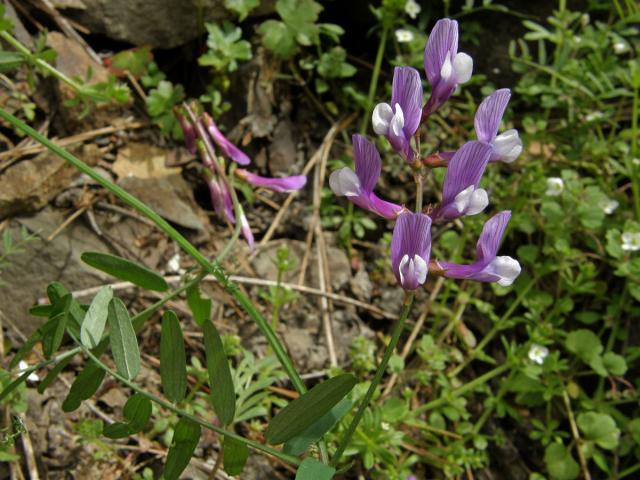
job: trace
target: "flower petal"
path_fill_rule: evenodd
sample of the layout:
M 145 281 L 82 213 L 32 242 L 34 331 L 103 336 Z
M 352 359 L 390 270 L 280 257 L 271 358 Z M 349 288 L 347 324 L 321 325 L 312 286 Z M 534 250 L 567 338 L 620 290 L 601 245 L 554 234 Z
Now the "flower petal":
M 505 88 L 497 90 L 483 100 L 477 110 L 474 120 L 475 131 L 479 140 L 484 142 L 491 143 L 496 137 L 500 123 L 505 111 L 511 95 L 510 90 Z
M 455 57 L 458 47 L 458 26 L 457 21 L 446 18 L 438 21 L 430 33 L 424 52 L 424 68 L 429 82 L 434 86 L 441 80 L 441 70 L 448 56 L 450 61 Z
M 347 167 L 343 167 L 331 173 L 329 180 L 330 187 L 335 194 L 339 196 L 356 197 L 361 195 L 361 184 L 359 178 L 353 170 Z
M 404 116 L 404 125 L 403 129 L 405 134 L 408 138 L 412 137 L 418 129 L 422 114 L 422 85 L 419 72 L 415 69 L 410 67 L 396 67 L 394 70 L 391 105 L 400 105 L 402 111 Z
M 442 205 L 446 206 L 455 201 L 455 197 L 461 192 L 472 185 L 477 187 L 487 165 L 492 150 L 491 146 L 485 143 L 477 141 L 470 141 L 465 144 L 455 153 L 448 166 L 443 185 L 443 196 Z
M 291 192 L 301 189 L 306 184 L 307 180 L 306 175 L 299 175 L 276 178 L 260 176 L 244 170 L 239 169 L 235 173 L 238 175 L 249 183 L 253 185 L 270 189 L 279 192 Z
M 355 172 L 359 180 L 362 191 L 368 193 L 372 192 L 380 176 L 381 168 L 381 158 L 376 146 L 365 137 L 355 133 L 352 137 L 355 168 Z
M 220 149 L 225 155 L 241 165 L 248 165 L 250 162 L 250 158 L 237 147 L 228 140 L 217 127 L 217 126 L 211 117 L 205 113 L 203 117 L 209 133 Z
M 511 211 L 502 211 L 495 215 L 485 223 L 477 243 L 477 261 L 483 263 L 489 262 L 496 256 L 503 236 L 511 217 Z

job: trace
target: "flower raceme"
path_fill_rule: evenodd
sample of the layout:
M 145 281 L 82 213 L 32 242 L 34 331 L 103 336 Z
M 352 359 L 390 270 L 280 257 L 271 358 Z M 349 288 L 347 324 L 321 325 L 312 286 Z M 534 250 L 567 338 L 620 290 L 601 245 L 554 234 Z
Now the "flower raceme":
M 402 155 L 405 160 L 411 163 L 414 159 L 415 153 L 411 146 L 411 139 L 416 132 L 420 124 L 422 112 L 422 97 L 423 91 L 419 72 L 412 67 L 395 67 L 393 75 L 391 104 L 385 103 L 379 103 L 374 109 L 372 116 L 372 127 L 377 134 L 386 136 L 395 151 Z
M 208 147 L 200 149 L 201 157 L 207 173 L 207 181 L 213 206 L 217 214 L 233 224 L 237 222 L 233 201 L 232 191 L 233 185 L 224 174 L 225 164 L 219 163 L 212 153 L 214 147 L 211 141 L 215 142 L 223 156 L 241 165 L 247 165 L 251 163 L 250 158 L 224 136 L 210 116 L 204 112 L 201 118 L 196 118 L 186 106 L 194 123 L 190 122 L 177 111 L 176 114 L 185 135 L 186 146 L 191 152 L 196 152 L 197 136 L 200 135 L 200 140 Z M 244 169 L 238 169 L 234 171 L 236 177 L 254 186 L 270 189 L 277 192 L 292 192 L 300 189 L 306 185 L 306 175 L 299 175 L 277 178 L 266 177 L 255 174 Z M 250 248 L 254 243 L 254 238 L 247 219 L 242 207 L 238 204 L 239 219 L 242 233 Z
M 473 67 L 473 60 L 469 55 L 458 51 L 458 25 L 457 21 L 445 18 L 438 21 L 430 33 L 424 53 L 424 67 L 427 78 L 432 87 L 431 95 L 423 110 L 423 116 L 426 117 L 440 108 L 452 95 L 457 85 L 465 83 L 471 78 Z
M 522 271 L 518 261 L 508 256 L 497 256 L 499 246 L 511 216 L 511 211 L 504 211 L 495 215 L 489 220 L 485 224 L 477 242 L 476 257 L 476 262 L 466 265 L 438 261 L 434 261 L 432 269 L 442 273 L 445 277 L 459 279 L 470 279 L 482 282 L 496 282 L 502 286 L 510 286 Z
M 511 95 L 509 89 L 499 89 L 481 102 L 474 119 L 477 140 L 467 142 L 455 152 L 444 152 L 426 157 L 418 162 L 421 152 L 413 150 L 412 139 L 416 136 L 421 123 L 448 100 L 457 86 L 469 80 L 474 63 L 467 54 L 458 52 L 458 24 L 455 20 L 444 19 L 437 22 L 430 35 L 425 49 L 424 66 L 432 91 L 426 105 L 422 106 L 422 88 L 419 71 L 409 67 L 396 67 L 394 71 L 391 102 L 377 104 L 372 115 L 372 125 L 376 134 L 385 136 L 395 151 L 412 166 L 418 189 L 422 186 L 423 167 L 447 166 L 444 178 L 442 200 L 439 205 L 414 213 L 401 206 L 380 199 L 373 191 L 381 174 L 381 160 L 376 146 L 361 135 L 353 135 L 355 171 L 345 167 L 333 172 L 328 180 L 335 195 L 345 196 L 354 204 L 390 220 L 396 220 L 391 243 L 391 258 L 392 270 L 399 284 L 406 290 L 415 290 L 425 283 L 429 271 L 450 278 L 494 282 L 504 286 L 512 285 L 522 270 L 518 261 L 508 256 L 498 256 L 497 252 L 511 215 L 510 211 L 499 212 L 486 222 L 478 239 L 476 262 L 464 265 L 430 259 L 431 249 L 431 227 L 433 222 L 449 220 L 482 213 L 489 204 L 488 192 L 480 187 L 480 181 L 489 162 L 513 162 L 523 150 L 522 143 L 516 130 L 508 130 L 498 135 L 500 124 Z M 421 209 L 422 201 L 416 201 L 417 209 Z
M 395 219 L 405 207 L 380 199 L 373 191 L 381 173 L 381 159 L 378 151 L 374 144 L 359 134 L 355 134 L 352 138 L 355 167 L 355 172 L 346 166 L 331 173 L 329 180 L 330 186 L 335 195 L 347 197 L 349 201 L 362 208 L 388 219 Z

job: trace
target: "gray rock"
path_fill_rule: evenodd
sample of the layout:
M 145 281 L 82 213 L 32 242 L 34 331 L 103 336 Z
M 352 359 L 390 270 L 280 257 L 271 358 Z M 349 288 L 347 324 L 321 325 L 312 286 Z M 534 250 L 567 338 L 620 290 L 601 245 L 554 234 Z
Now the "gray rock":
M 350 286 L 353 293 L 359 300 L 366 301 L 370 301 L 373 288 L 373 285 L 365 268 L 361 267 L 356 274 L 350 281 Z
M 201 219 L 196 213 L 199 209 L 194 201 L 190 188 L 180 175 L 171 175 L 165 177 L 155 178 L 124 177 L 117 183 L 130 193 L 150 206 L 160 215 L 166 219 L 178 225 L 202 232 L 205 228 Z
M 224 0 L 75 0 L 71 4 L 63 5 L 62 12 L 90 30 L 94 34 L 103 34 L 114 39 L 128 42 L 138 46 L 150 45 L 155 48 L 173 48 L 196 38 L 206 32 L 201 22 L 217 21 L 233 17 L 224 7 Z M 259 15 L 273 11 L 274 1 L 263 1 L 257 9 L 251 15 Z

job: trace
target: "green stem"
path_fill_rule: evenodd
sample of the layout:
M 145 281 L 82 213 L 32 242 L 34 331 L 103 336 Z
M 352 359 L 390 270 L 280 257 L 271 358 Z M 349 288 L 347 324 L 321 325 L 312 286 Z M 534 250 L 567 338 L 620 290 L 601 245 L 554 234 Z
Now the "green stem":
M 9 33 L 5 31 L 0 31 L 0 37 L 13 47 L 21 54 L 27 58 L 28 62 L 36 65 L 40 68 L 68 85 L 79 94 L 89 96 L 99 101 L 108 101 L 108 97 L 106 95 L 102 95 L 92 89 L 84 87 L 54 67 L 31 52 L 28 48 L 23 45 Z
M 389 29 L 385 25 L 381 35 L 373 70 L 367 98 L 367 111 L 363 116 L 360 128 L 360 133 L 364 134 L 367 129 L 370 116 L 369 112 L 373 104 L 374 97 L 377 90 L 377 86 L 386 44 Z
M 31 373 L 47 365 L 60 362 L 80 352 L 83 348 L 77 347 L 50 359 L 42 361 L 35 365 L 29 367 L 16 379 L 4 388 L 0 393 L 0 403 L 13 391 L 22 383 L 24 382 Z
M 631 142 L 631 156 L 627 155 L 626 158 L 626 165 L 632 186 L 632 191 L 634 199 L 634 203 L 636 218 L 640 219 L 640 183 L 637 166 L 633 162 L 634 159 L 638 158 L 637 143 L 638 131 L 638 116 L 640 115 L 639 106 L 640 84 L 640 79 L 637 84 L 634 78 L 634 89 L 632 109 Z M 640 77 L 640 72 L 634 71 L 632 75 Z
M 505 372 L 510 368 L 506 363 L 497 367 L 454 390 L 449 395 L 434 400 L 417 408 L 413 411 L 416 415 L 432 409 L 442 406 L 453 399 L 463 395 L 468 392 L 487 382 L 493 378 Z
M 306 393 L 306 388 L 285 349 L 268 323 L 248 297 L 244 295 L 237 285 L 229 280 L 225 271 L 217 261 L 211 262 L 201 253 L 183 236 L 165 220 L 149 207 L 120 187 L 107 180 L 82 161 L 64 149 L 58 146 L 14 116 L 0 108 L 0 117 L 14 126 L 68 162 L 76 168 L 87 175 L 120 199 L 150 219 L 171 238 L 206 271 L 214 276 L 227 293 L 234 297 L 237 302 L 257 325 L 267 340 L 291 381 L 295 389 L 300 393 Z
M 349 444 L 352 437 L 382 378 L 385 372 L 388 363 L 395 349 L 404 328 L 404 325 L 409 314 L 413 300 L 413 293 L 408 293 L 405 299 L 401 315 L 394 327 L 391 339 L 385 350 L 382 360 L 366 393 L 362 400 L 356 413 L 342 439 L 332 459 L 331 465 L 335 467 L 338 463 L 342 455 Z
M 148 392 L 111 369 L 103 363 L 85 347 L 79 347 L 82 351 L 104 371 L 134 391 L 144 396 L 153 402 L 181 417 L 186 418 L 206 428 L 226 437 L 232 438 L 244 444 L 253 449 L 273 456 L 294 465 L 300 465 L 300 458 L 285 454 L 275 449 L 251 440 L 245 438 L 233 432 L 225 430 L 195 416 L 177 407 L 171 403 L 155 395 Z

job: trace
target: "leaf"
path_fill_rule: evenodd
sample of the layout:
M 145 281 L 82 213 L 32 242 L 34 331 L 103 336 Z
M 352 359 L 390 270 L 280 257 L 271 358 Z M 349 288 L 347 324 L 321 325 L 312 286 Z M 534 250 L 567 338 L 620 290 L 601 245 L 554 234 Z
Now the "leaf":
M 265 433 L 265 437 L 270 444 L 280 444 L 300 434 L 328 412 L 351 391 L 357 382 L 354 376 L 349 374 L 342 374 L 320 383 L 304 394 L 290 403 L 277 414 L 271 421 Z
M 578 477 L 580 471 L 580 467 L 563 444 L 559 443 L 550 443 L 545 450 L 544 460 L 547 467 L 547 471 L 554 480 L 573 480 Z
M 177 480 L 188 464 L 199 441 L 201 430 L 201 426 L 188 419 L 182 418 L 176 425 L 173 436 L 172 444 L 169 449 L 165 466 L 164 475 L 164 480 Z
M 160 348 L 160 372 L 163 391 L 166 397 L 174 403 L 178 403 L 184 398 L 187 387 L 186 355 L 183 336 L 179 320 L 173 311 L 168 311 L 163 314 Z
M 78 375 L 72 384 L 69 392 L 62 405 L 63 411 L 68 413 L 77 409 L 80 405 L 82 401 L 88 399 L 96 392 L 103 380 L 106 372 L 98 366 L 95 362 L 89 360 L 82 371 Z
M 73 356 L 70 356 L 59 362 L 51 369 L 43 380 L 38 384 L 37 389 L 38 393 L 42 394 L 48 387 L 57 377 L 62 370 L 73 360 Z
M 286 26 L 283 22 L 275 20 L 267 20 L 260 25 L 258 31 L 262 36 L 262 42 L 265 47 L 273 52 L 277 56 L 285 60 L 290 58 L 296 53 L 298 48 L 296 42 L 295 33 Z
M 576 422 L 583 433 L 586 439 L 593 441 L 602 448 L 608 450 L 613 450 L 618 446 L 620 434 L 620 430 L 617 427 L 615 421 L 610 415 L 596 412 L 579 413 L 576 418 Z
M 237 69 L 238 65 L 237 60 L 248 60 L 252 58 L 251 46 L 249 42 L 241 39 L 242 35 L 242 30 L 229 22 L 224 22 L 222 28 L 214 23 L 207 23 L 206 27 L 209 33 L 207 43 L 208 51 L 198 59 L 199 64 L 203 66 L 210 66 L 219 71 L 227 71 L 231 72 Z
M 211 317 L 212 303 L 211 298 L 202 297 L 199 290 L 198 285 L 195 285 L 187 290 L 187 304 L 193 315 L 195 322 L 202 327 L 205 322 L 209 321 Z
M 123 412 L 124 416 L 129 422 L 117 422 L 113 424 L 105 426 L 102 433 L 109 438 L 123 438 L 143 430 L 148 422 L 152 412 L 152 406 L 150 400 L 140 393 L 136 393 L 128 399 L 124 407 Z
M 108 317 L 110 329 L 110 339 L 111 349 L 118 373 L 129 380 L 133 380 L 140 370 L 140 355 L 136 335 L 134 330 L 126 307 L 120 298 L 113 298 L 109 304 L 109 309 Z
M 624 357 L 613 352 L 606 352 L 602 358 L 604 367 L 611 375 L 615 375 L 620 376 L 624 375 L 628 369 L 626 361 Z
M 162 292 L 167 290 L 168 286 L 164 278 L 147 268 L 120 257 L 104 253 L 94 252 L 86 252 L 81 255 L 81 260 L 90 266 L 122 280 L 128 281 L 145 289 Z
M 221 339 L 217 330 L 211 321 L 206 321 L 203 326 L 204 342 L 209 379 L 209 383 L 211 390 L 211 399 L 215 412 L 223 425 L 229 425 L 233 420 L 235 413 L 235 402 L 236 398 L 233 381 L 228 360 L 225 353 Z
M 302 462 L 298 468 L 295 479 L 298 480 L 331 480 L 335 474 L 336 470 L 313 457 L 307 457 Z
M 48 358 L 60 348 L 64 335 L 67 323 L 70 315 L 69 311 L 72 300 L 71 294 L 66 294 L 53 308 L 50 319 L 52 329 L 43 333 L 42 343 L 44 356 Z
M 237 13 L 239 17 L 239 21 L 243 21 L 247 17 L 249 13 L 259 5 L 260 0 L 225 0 L 225 7 L 229 10 L 233 11 Z
M 295 456 L 300 455 L 306 451 L 310 445 L 321 439 L 323 435 L 332 429 L 337 423 L 351 408 L 353 404 L 350 399 L 343 399 L 324 415 L 300 434 L 289 440 L 284 444 L 283 451 L 284 453 Z
M 245 465 L 248 458 L 249 452 L 247 445 L 233 438 L 224 436 L 224 448 L 223 463 L 225 472 L 230 475 L 240 475 Z
M 99 291 L 94 298 L 88 309 L 81 327 L 80 334 L 81 343 L 88 348 L 95 348 L 101 340 L 104 330 L 108 314 L 108 307 L 109 303 L 113 297 L 113 292 L 110 286 L 104 286 Z
M 0 51 L 0 73 L 5 73 L 14 70 L 26 62 L 25 57 L 19 53 L 15 52 L 4 51 Z
M 603 349 L 600 339 L 592 331 L 584 329 L 581 329 L 570 332 L 568 335 L 565 342 L 566 348 L 588 364 L 594 359 L 592 358 L 599 356 Z

